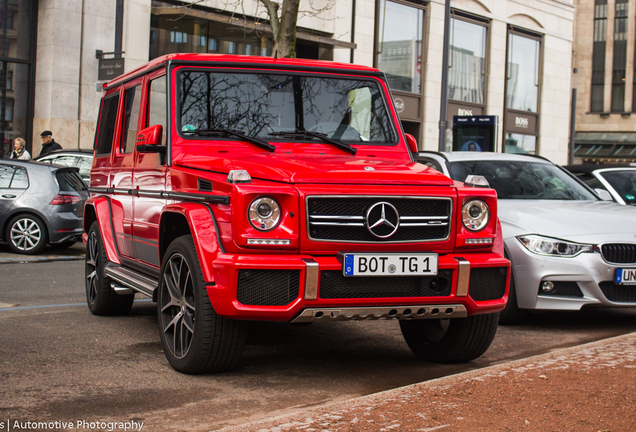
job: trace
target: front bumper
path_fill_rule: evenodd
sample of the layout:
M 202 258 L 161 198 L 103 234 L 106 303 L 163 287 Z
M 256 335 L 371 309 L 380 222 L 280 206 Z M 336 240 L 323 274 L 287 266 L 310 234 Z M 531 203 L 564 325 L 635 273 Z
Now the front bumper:
M 530 253 L 515 237 L 504 241 L 513 266 L 513 274 L 519 308 L 542 310 L 579 310 L 584 306 L 624 307 L 629 306 L 636 306 L 636 287 L 627 285 L 623 286 L 614 284 L 617 268 L 636 268 L 633 264 L 616 265 L 607 263 L 598 252 L 581 254 L 572 258 L 550 257 Z M 552 294 L 543 294 L 539 286 L 545 281 L 552 281 L 557 288 Z
M 287 255 L 244 255 L 222 254 L 212 263 L 214 282 L 207 284 L 207 292 L 217 314 L 228 318 L 254 320 L 291 321 L 300 316 L 307 317 L 307 309 L 319 313 L 322 309 L 350 314 L 349 319 L 397 318 L 412 319 L 433 317 L 431 308 L 418 316 L 416 308 L 411 315 L 389 313 L 398 306 L 402 312 L 412 306 L 423 308 L 436 305 L 443 306 L 445 311 L 455 308 L 448 316 L 455 317 L 498 312 L 504 308 L 507 300 L 510 274 L 508 260 L 495 253 L 440 254 L 438 264 L 438 277 L 400 276 L 381 277 L 345 278 L 342 274 L 341 264 L 335 256 Z M 395 306 L 383 313 L 385 307 Z M 365 307 L 374 310 L 367 313 Z M 413 295 L 414 291 L 424 295 Z M 343 314 L 339 319 L 347 319 Z

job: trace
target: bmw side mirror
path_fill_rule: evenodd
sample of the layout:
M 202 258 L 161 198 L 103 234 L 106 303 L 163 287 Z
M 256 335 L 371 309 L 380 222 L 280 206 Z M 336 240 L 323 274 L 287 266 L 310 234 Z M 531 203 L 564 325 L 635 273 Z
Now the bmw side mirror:
M 611 195 L 607 190 L 600 188 L 595 188 L 594 190 L 601 199 L 605 201 L 614 201 Z

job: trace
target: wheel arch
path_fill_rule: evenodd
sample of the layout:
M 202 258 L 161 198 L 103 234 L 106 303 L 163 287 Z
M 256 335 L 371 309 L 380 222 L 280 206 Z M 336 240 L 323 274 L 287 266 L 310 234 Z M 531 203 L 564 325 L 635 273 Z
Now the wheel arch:
M 97 221 L 99 225 L 100 232 L 106 253 L 108 261 L 118 264 L 121 263 L 114 235 L 114 230 L 112 224 L 112 214 L 109 197 L 103 196 L 97 196 L 88 200 L 85 205 L 84 210 L 84 231 L 87 235 L 93 223 Z
M 195 247 L 204 278 L 206 283 L 214 282 L 212 265 L 218 253 L 222 251 L 212 210 L 204 204 L 186 202 L 166 206 L 161 214 L 159 233 L 159 254 L 160 262 L 163 262 L 165 252 L 175 239 L 183 235 L 192 235 Z

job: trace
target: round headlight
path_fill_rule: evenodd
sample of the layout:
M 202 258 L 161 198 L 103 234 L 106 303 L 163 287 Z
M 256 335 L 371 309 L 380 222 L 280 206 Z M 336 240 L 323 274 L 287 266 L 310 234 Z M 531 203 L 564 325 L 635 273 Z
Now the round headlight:
M 281 215 L 281 210 L 279 204 L 274 199 L 267 197 L 259 197 L 250 204 L 248 212 L 248 217 L 253 227 L 261 231 L 268 231 L 276 227 L 280 221 Z
M 462 211 L 462 222 L 466 228 L 472 231 L 479 231 L 485 228 L 489 221 L 490 213 L 488 206 L 484 201 L 478 200 L 471 200 L 464 204 Z

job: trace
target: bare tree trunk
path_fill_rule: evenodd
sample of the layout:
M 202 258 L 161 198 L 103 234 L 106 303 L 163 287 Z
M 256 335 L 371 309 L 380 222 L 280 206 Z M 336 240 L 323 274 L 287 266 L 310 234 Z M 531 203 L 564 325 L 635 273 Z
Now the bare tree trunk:
M 273 33 L 274 51 L 280 57 L 295 57 L 296 31 L 300 0 L 283 0 L 282 9 L 279 3 L 269 0 L 259 0 L 266 7 Z

